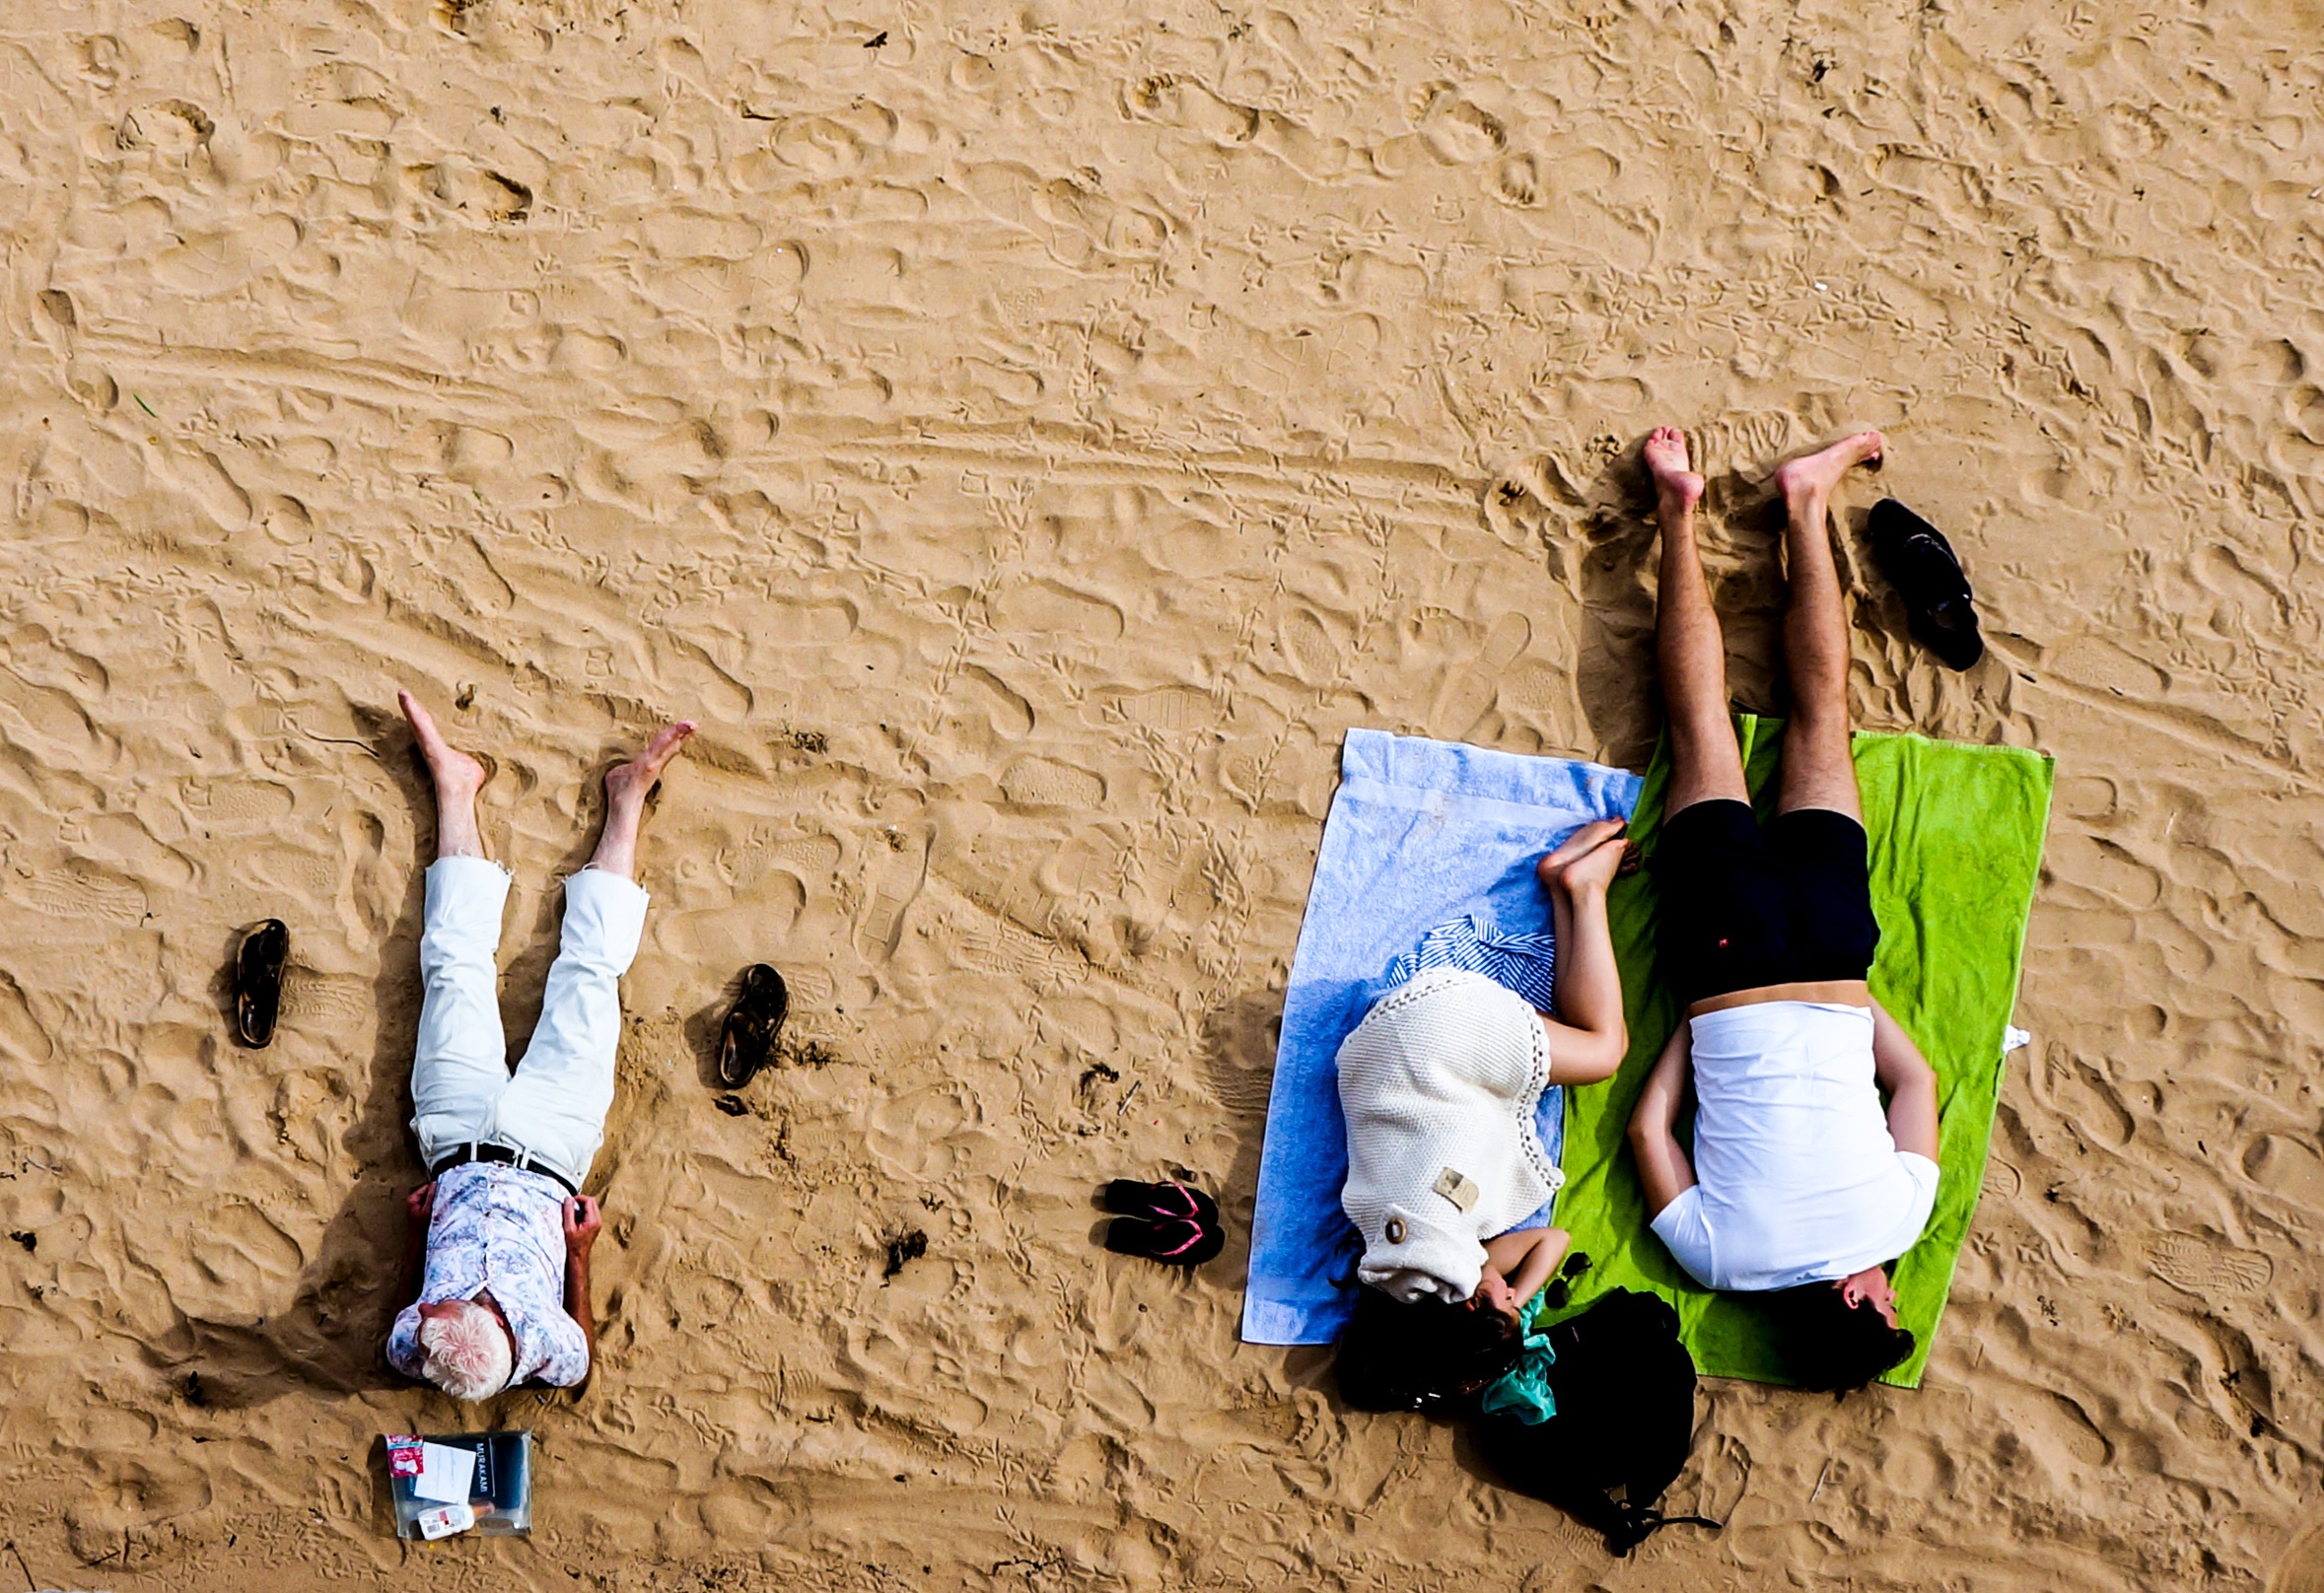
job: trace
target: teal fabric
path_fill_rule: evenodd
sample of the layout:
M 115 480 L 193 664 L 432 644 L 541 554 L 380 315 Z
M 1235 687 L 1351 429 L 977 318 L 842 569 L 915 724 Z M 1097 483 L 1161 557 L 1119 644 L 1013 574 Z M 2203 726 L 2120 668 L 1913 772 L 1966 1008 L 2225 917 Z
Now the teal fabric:
M 1978 1196 L 2005 1066 L 2002 1041 L 2015 1002 L 2025 930 L 2039 869 L 2054 772 L 2051 758 L 2026 749 L 1945 743 L 1912 735 L 1863 733 L 1853 748 L 1870 847 L 1872 896 L 1883 936 L 1870 980 L 1873 995 L 1913 1037 L 1939 1075 L 1939 1188 L 1930 1224 L 1895 1270 L 1900 1321 L 1920 1340 L 1914 1357 L 1883 1380 L 1918 1387 Z M 1702 1374 L 1784 1382 L 1764 1318 L 1748 1297 L 1704 1290 L 1683 1273 L 1651 1231 L 1624 1131 L 1646 1075 L 1678 1017 L 1673 1001 L 1655 973 L 1655 891 L 1650 869 L 1616 884 L 1610 909 L 1632 1044 L 1620 1073 L 1606 1086 L 1567 1089 L 1566 1186 L 1557 1209 L 1576 1249 L 1593 1257 L 1588 1297 L 1622 1286 L 1660 1293 L 1678 1309 L 1683 1339 Z M 1780 757 L 1781 722 L 1740 715 L 1736 725 L 1751 791 L 1763 818 L 1771 811 Z M 1647 775 L 1632 833 L 1652 855 L 1670 773 L 1665 745 Z
M 1556 1406 L 1547 1371 L 1556 1358 L 1546 1334 L 1533 1331 L 1524 1338 L 1519 1358 L 1514 1367 L 1485 1388 L 1480 1403 L 1484 1415 L 1507 1415 L 1527 1425 L 1540 1425 L 1556 1415 Z

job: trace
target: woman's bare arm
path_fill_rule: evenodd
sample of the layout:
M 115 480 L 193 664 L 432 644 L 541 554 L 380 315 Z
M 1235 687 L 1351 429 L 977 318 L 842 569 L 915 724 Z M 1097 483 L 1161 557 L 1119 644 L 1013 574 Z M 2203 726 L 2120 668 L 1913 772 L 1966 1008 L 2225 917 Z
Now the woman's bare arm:
M 1697 1182 L 1688 1152 L 1676 1139 L 1676 1125 L 1691 1079 L 1691 1024 L 1682 1016 L 1652 1070 L 1630 1121 L 1629 1138 L 1643 1186 L 1650 1221 Z
M 1484 1242 L 1489 1262 L 1507 1281 L 1516 1303 L 1521 1306 L 1549 1281 L 1571 1244 L 1571 1235 L 1560 1227 L 1516 1229 Z

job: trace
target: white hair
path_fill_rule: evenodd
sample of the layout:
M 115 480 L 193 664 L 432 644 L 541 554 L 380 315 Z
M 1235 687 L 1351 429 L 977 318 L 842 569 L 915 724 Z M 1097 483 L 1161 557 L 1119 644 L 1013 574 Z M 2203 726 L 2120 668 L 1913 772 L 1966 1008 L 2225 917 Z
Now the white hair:
M 510 1336 L 493 1313 L 475 1300 L 449 1301 L 450 1312 L 424 1318 L 417 1332 L 423 1377 L 457 1400 L 468 1403 L 479 1402 L 503 1391 L 513 1374 L 513 1348 Z

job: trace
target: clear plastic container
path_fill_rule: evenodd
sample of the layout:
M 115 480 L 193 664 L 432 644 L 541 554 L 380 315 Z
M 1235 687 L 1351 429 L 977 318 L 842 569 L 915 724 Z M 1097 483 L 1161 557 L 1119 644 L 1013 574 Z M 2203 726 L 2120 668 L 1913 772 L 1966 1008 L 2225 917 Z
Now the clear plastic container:
M 531 1523 L 532 1437 L 528 1430 L 502 1430 L 483 1433 L 420 1435 L 425 1443 L 473 1451 L 477 1457 L 467 1502 L 476 1517 L 471 1531 L 487 1535 L 529 1534 Z M 391 1461 L 389 1481 L 395 1511 L 398 1538 L 423 1539 L 420 1516 L 442 1508 L 442 1501 L 420 1497 L 415 1490 L 416 1478 L 392 1475 Z M 384 1457 L 391 1446 L 383 1445 Z

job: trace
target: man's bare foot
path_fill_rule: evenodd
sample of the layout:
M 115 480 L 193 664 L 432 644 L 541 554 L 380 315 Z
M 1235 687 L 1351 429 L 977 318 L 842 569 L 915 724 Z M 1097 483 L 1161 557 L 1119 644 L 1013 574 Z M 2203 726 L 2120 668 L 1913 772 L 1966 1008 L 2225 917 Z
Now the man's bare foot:
M 609 804 L 618 805 L 628 802 L 642 803 L 660 778 L 668 765 L 698 728 L 698 721 L 680 721 L 667 727 L 655 734 L 644 751 L 636 759 L 614 766 L 604 777 Z
M 635 877 L 636 851 L 647 799 L 668 765 L 698 727 L 697 722 L 683 720 L 659 730 L 639 757 L 610 769 L 604 778 L 607 805 L 603 830 L 589 866 L 626 878 Z
M 443 736 L 427 710 L 407 691 L 397 691 L 398 704 L 406 718 L 438 793 L 440 803 L 449 797 L 455 800 L 472 798 L 486 782 L 488 772 L 478 759 L 453 748 Z
M 1665 513 L 1683 514 L 1693 508 L 1704 492 L 1704 478 L 1692 471 L 1686 440 L 1679 428 L 1656 427 L 1649 436 L 1644 446 L 1643 455 L 1656 490 L 1658 509 Z
M 1884 453 L 1884 439 L 1878 431 L 1868 430 L 1852 435 L 1817 451 L 1787 462 L 1775 471 L 1774 482 L 1788 504 L 1801 503 L 1819 496 L 1828 496 L 1848 469 L 1860 464 L 1879 465 Z
M 1626 848 L 1618 842 L 1628 825 L 1625 819 L 1606 819 L 1584 824 L 1555 850 L 1539 859 L 1536 875 L 1544 889 L 1569 889 L 1580 886 L 1608 884 L 1615 877 Z

